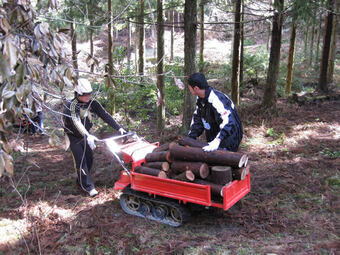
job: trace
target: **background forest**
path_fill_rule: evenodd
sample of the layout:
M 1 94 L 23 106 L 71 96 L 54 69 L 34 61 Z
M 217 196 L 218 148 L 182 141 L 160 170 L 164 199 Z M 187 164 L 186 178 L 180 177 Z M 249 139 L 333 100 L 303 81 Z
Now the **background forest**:
M 339 210 L 339 155 L 340 112 L 339 95 L 340 77 L 339 0 L 280 0 L 262 1 L 240 0 L 144 0 L 50 1 L 2 0 L 0 8 L 0 139 L 0 254 L 263 254 L 336 254 L 340 249 L 339 237 L 336 231 L 336 221 Z M 198 71 L 204 72 L 211 86 L 229 95 L 238 106 L 245 132 L 240 151 L 248 153 L 251 166 L 252 189 L 250 194 L 228 211 L 210 209 L 193 213 L 192 220 L 182 227 L 177 229 L 125 215 L 119 206 L 119 193 L 113 190 L 114 181 L 118 178 L 120 169 L 101 145 L 95 152 L 95 180 L 101 192 L 95 200 L 82 195 L 73 182 L 72 159 L 64 149 L 62 110 L 65 100 L 73 98 L 73 88 L 79 78 L 86 77 L 91 81 L 97 98 L 123 127 L 136 132 L 150 142 L 168 142 L 187 132 L 196 101 L 185 86 L 188 75 Z M 43 99 L 45 136 L 32 136 L 16 125 L 19 119 L 24 115 L 31 119 L 35 116 L 33 86 Z M 95 132 L 99 137 L 110 136 L 114 132 L 97 120 Z

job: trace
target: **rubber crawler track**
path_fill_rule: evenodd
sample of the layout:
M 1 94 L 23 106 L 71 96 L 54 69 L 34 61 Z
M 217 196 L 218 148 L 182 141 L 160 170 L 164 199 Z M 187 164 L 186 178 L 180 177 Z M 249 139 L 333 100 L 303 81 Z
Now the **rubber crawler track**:
M 126 187 L 123 191 L 123 193 L 120 197 L 120 203 L 123 210 L 128 214 L 152 220 L 175 227 L 179 226 L 189 219 L 190 215 L 189 211 L 184 206 L 179 204 L 178 201 L 162 197 L 157 197 L 155 198 L 146 194 L 146 193 L 133 190 L 129 187 Z

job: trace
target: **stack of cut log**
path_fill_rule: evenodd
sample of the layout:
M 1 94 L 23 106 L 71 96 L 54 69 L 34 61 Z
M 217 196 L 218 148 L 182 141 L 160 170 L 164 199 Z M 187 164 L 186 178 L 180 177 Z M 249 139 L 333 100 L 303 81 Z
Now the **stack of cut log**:
M 242 153 L 218 150 L 210 152 L 203 151 L 202 148 L 207 144 L 185 136 L 179 136 L 176 142 L 167 143 L 158 147 L 152 152 L 147 154 L 145 158 L 145 163 L 141 166 L 135 166 L 135 172 L 159 177 L 192 182 L 205 185 L 210 185 L 212 193 L 223 196 L 222 191 L 224 185 L 228 184 L 234 180 L 243 180 L 249 172 L 248 160 L 248 156 Z

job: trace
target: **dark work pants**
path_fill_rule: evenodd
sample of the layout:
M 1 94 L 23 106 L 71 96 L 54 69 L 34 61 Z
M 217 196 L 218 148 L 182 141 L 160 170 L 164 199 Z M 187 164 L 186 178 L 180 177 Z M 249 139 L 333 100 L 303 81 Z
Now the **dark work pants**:
M 38 132 L 43 133 L 43 116 L 42 111 L 38 111 L 40 112 L 37 112 L 37 116 L 33 119 L 31 119 L 35 122 L 36 122 L 34 126 L 34 123 L 33 126 L 33 133 L 37 133 Z M 35 126 L 36 125 L 38 125 L 38 126 L 39 127 Z
M 68 136 L 70 140 L 70 146 L 77 174 L 77 179 L 80 186 L 84 191 L 88 192 L 94 188 L 94 184 L 92 179 L 90 173 L 93 163 L 93 153 L 90 147 L 87 143 L 86 138 L 80 138 L 70 135 L 68 135 Z

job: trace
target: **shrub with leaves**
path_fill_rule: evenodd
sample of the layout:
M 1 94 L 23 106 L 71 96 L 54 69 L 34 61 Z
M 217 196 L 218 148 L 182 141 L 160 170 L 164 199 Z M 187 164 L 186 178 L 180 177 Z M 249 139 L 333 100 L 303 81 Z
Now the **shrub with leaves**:
M 13 174 L 13 166 L 11 154 L 12 148 L 6 138 L 11 134 L 13 124 L 17 118 L 25 114 L 32 114 L 35 110 L 33 105 L 34 97 L 32 94 L 32 87 L 35 86 L 41 90 L 56 94 L 62 94 L 64 86 L 72 86 L 71 81 L 74 73 L 72 67 L 66 64 L 62 43 L 64 40 L 61 35 L 55 34 L 51 32 L 47 23 L 35 22 L 35 13 L 28 1 L 10 0 L 3 0 L 0 9 L 0 91 L 1 98 L 0 101 L 0 177 L 4 174 Z M 54 1 L 49 1 L 49 4 L 54 3 Z

